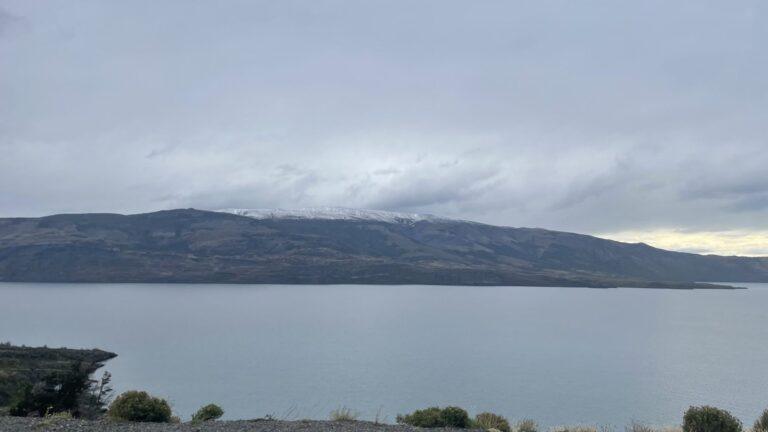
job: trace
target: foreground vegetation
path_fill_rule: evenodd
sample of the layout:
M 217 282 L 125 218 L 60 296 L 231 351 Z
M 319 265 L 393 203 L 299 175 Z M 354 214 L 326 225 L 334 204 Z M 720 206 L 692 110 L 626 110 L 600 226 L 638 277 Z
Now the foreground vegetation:
M 98 350 L 80 350 L 18 347 L 0 343 L 0 409 L 0 413 L 20 417 L 43 417 L 42 425 L 64 422 L 74 418 L 93 419 L 104 419 L 115 422 L 156 423 L 181 423 L 181 419 L 173 415 L 170 404 L 165 400 L 141 391 L 127 391 L 112 400 L 111 375 L 106 371 L 100 379 L 92 379 L 91 374 L 116 354 Z M 491 412 L 481 412 L 472 417 L 466 410 L 455 406 L 431 407 L 396 416 L 396 423 L 421 428 L 446 428 L 483 430 L 491 432 L 541 432 L 536 422 L 528 419 L 511 424 L 507 418 Z M 681 427 L 659 429 L 636 422 L 626 427 L 626 432 L 744 432 L 745 428 L 739 420 L 725 410 L 709 406 L 692 406 L 684 413 Z M 190 423 L 197 424 L 218 420 L 225 412 L 217 404 L 206 404 L 191 416 Z M 332 422 L 354 422 L 358 420 L 358 413 L 345 407 L 331 411 L 329 417 Z M 609 428 L 599 428 L 588 426 L 563 426 L 550 429 L 554 432 L 614 432 Z M 751 432 L 768 432 L 768 408 L 752 424 Z
M 58 386 L 65 386 L 61 393 L 68 393 L 72 395 L 82 393 L 82 386 L 88 386 L 84 382 L 94 371 L 103 366 L 104 362 L 117 356 L 116 354 L 99 350 L 81 350 L 60 348 L 13 346 L 9 343 L 0 343 L 0 407 L 6 407 L 11 403 L 11 399 L 20 391 L 33 391 L 32 387 L 38 386 L 34 391 L 38 392 L 48 391 Z M 75 401 L 64 401 L 65 395 L 59 397 L 51 396 L 52 401 L 56 400 L 65 403 L 67 410 L 74 409 Z
M 507 418 L 491 412 L 483 412 L 471 417 L 465 409 L 453 406 L 443 407 L 433 407 L 417 410 L 411 413 L 397 416 L 396 420 L 398 424 L 421 428 L 437 428 L 479 430 L 490 432 L 544 432 L 535 421 L 527 419 L 511 424 Z M 692 406 L 684 413 L 682 425 L 660 428 L 637 422 L 627 425 L 624 432 L 746 432 L 768 432 L 768 408 L 763 412 L 749 429 L 745 429 L 741 422 L 727 411 L 709 406 Z M 112 422 L 151 423 L 182 423 L 181 419 L 173 415 L 168 402 L 142 391 L 128 391 L 115 398 L 101 418 Z M 219 420 L 225 411 L 216 404 L 209 404 L 200 408 L 191 418 L 189 423 L 193 425 Z M 551 427 L 548 432 L 615 432 L 614 428 L 580 425 Z M 329 419 L 335 423 L 345 423 L 358 422 L 358 414 L 347 408 L 339 408 L 329 413 Z M 53 411 L 49 409 L 43 417 L 43 425 L 52 425 L 70 420 L 78 416 L 69 411 Z M 275 421 L 271 416 L 260 420 Z M 378 420 L 374 423 L 362 422 L 376 425 L 381 425 Z M 310 421 L 298 421 L 304 423 Z
M 105 406 L 108 402 L 111 390 L 109 384 L 111 377 L 107 372 L 99 379 L 91 379 L 92 372 L 103 366 L 103 362 L 115 357 L 116 354 L 99 350 L 78 350 L 58 348 L 14 346 L 3 342 L 0 346 L 0 411 L 19 416 L 33 415 L 42 416 L 48 414 L 65 412 L 77 417 L 94 418 L 103 414 Z

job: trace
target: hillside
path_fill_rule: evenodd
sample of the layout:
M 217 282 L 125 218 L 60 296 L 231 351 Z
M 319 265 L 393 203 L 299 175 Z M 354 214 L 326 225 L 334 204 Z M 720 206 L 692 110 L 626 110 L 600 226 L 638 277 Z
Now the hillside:
M 132 215 L 104 214 L 72 214 L 33 218 L 0 218 L 0 281 L 73 282 L 161 282 L 325 284 L 329 283 L 578 286 L 610 287 L 617 286 L 692 288 L 701 286 L 693 281 L 768 282 L 768 259 L 710 256 L 665 251 L 642 244 L 629 244 L 583 235 L 537 229 L 501 227 L 463 221 L 413 215 L 368 217 L 366 213 L 353 217 L 322 217 L 312 213 L 271 215 L 234 209 L 231 213 L 184 209 Z

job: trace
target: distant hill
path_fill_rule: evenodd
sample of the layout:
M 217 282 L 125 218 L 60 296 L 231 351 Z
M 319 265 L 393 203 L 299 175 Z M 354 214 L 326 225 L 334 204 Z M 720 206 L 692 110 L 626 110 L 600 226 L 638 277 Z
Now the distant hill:
M 0 281 L 71 282 L 156 282 L 327 284 L 335 283 L 567 286 L 613 287 L 618 286 L 685 288 L 709 286 L 693 281 L 768 282 L 768 258 L 705 256 L 661 250 L 644 244 L 628 244 L 584 235 L 538 229 L 502 227 L 421 215 L 341 209 L 321 209 L 295 211 L 233 210 L 218 212 L 184 209 L 132 215 L 106 214 L 69 214 L 35 218 L 0 218 Z

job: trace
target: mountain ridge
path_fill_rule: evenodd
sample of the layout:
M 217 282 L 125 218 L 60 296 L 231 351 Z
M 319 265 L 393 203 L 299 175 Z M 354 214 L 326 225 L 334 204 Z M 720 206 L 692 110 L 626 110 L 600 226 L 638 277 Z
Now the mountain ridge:
M 660 249 L 641 243 L 624 243 L 586 235 L 534 228 L 511 228 L 443 218 L 414 220 L 404 224 L 370 219 L 255 218 L 236 214 L 190 209 L 179 209 L 131 215 L 104 213 L 54 215 L 38 218 L 0 218 L 0 281 L 73 282 L 281 283 L 302 284 L 352 283 L 367 284 L 523 285 L 552 286 L 707 288 L 713 286 L 696 281 L 729 282 L 768 282 L 768 258 L 706 256 Z
M 313 219 L 336 220 L 367 220 L 394 223 L 410 223 L 422 221 L 459 221 L 461 220 L 437 216 L 432 214 L 416 213 L 395 212 L 380 210 L 359 209 L 343 207 L 307 207 L 295 209 L 269 208 L 259 208 L 251 209 L 235 208 L 215 210 L 216 212 L 229 213 L 256 219 Z

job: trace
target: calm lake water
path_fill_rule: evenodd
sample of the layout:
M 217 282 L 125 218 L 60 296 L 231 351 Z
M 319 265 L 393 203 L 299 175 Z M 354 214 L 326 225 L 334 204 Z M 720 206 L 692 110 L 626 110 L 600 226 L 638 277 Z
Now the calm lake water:
M 680 423 L 683 411 L 691 404 L 711 404 L 726 408 L 750 425 L 768 403 L 768 285 L 750 284 L 747 291 L 701 291 L 504 287 L 363 286 L 27 284 L 1 283 L 0 288 L 0 339 L 18 344 L 102 348 L 120 354 L 107 364 L 117 391 L 144 389 L 171 400 L 176 412 L 186 418 L 201 405 L 215 401 L 225 409 L 227 418 L 253 418 L 268 414 L 290 418 L 326 418 L 330 410 L 345 405 L 372 419 L 378 411 L 392 423 L 396 414 L 432 405 L 458 404 L 473 413 L 487 409 L 515 419 L 530 417 L 545 426 L 578 423 L 623 426 L 634 419 L 660 425 Z

